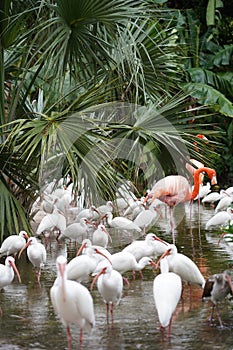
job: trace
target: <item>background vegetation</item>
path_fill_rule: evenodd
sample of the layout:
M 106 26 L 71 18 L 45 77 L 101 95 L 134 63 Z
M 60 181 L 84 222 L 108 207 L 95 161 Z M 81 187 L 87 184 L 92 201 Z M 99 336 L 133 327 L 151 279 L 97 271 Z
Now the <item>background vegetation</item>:
M 212 1 L 165 1 L 93 0 L 89 2 L 82 0 L 15 1 L 5 0 L 0 2 L 0 115 L 1 121 L 0 170 L 0 238 L 19 231 L 21 227 L 30 230 L 29 223 L 32 204 L 38 197 L 46 182 L 71 175 L 76 191 L 85 190 L 87 203 L 103 199 L 114 199 L 116 187 L 124 178 L 132 180 L 141 195 L 156 177 L 176 172 L 175 158 L 187 161 L 187 153 L 180 151 L 186 149 L 189 155 L 216 168 L 220 186 L 225 187 L 233 182 L 232 143 L 233 114 L 232 101 L 233 80 L 232 71 L 232 22 L 228 9 L 232 2 Z M 194 137 L 199 132 L 208 138 L 208 144 Z M 123 160 L 122 149 L 127 149 L 128 158 Z M 129 106 L 142 106 L 132 110 Z M 198 148 L 193 147 L 194 138 Z M 164 117 L 168 122 L 165 126 Z

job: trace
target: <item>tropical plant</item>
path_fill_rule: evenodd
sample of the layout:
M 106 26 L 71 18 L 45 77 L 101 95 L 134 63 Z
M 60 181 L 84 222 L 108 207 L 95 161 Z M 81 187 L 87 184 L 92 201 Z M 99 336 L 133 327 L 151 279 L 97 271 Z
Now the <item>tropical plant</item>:
M 1 3 L 1 30 L 0 34 L 1 56 L 1 94 L 0 99 L 1 121 L 1 145 L 0 162 L 2 166 L 0 174 L 1 188 L 1 239 L 22 227 L 29 229 L 29 217 L 32 205 L 47 181 L 62 178 L 70 174 L 74 182 L 74 190 L 80 190 L 81 186 L 85 189 L 86 202 L 107 199 L 114 196 L 117 184 L 127 177 L 136 181 L 152 181 L 152 175 L 160 175 L 158 168 L 161 163 L 161 170 L 166 172 L 177 171 L 176 161 L 181 160 L 183 166 L 191 149 L 192 155 L 200 156 L 193 148 L 193 135 L 201 131 L 201 126 L 187 123 L 194 117 L 200 119 L 203 115 L 198 108 L 194 109 L 187 95 L 177 95 L 181 74 L 179 51 L 177 44 L 177 30 L 174 30 L 173 23 L 155 16 L 157 12 L 144 1 L 116 0 L 112 1 L 96 0 L 91 2 L 70 0 L 20 2 L 21 7 L 8 0 Z

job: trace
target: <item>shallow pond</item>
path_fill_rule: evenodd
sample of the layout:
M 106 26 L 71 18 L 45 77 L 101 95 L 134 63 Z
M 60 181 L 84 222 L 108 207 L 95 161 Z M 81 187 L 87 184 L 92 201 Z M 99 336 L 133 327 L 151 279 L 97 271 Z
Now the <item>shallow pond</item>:
M 215 349 L 228 350 L 233 349 L 233 304 L 229 300 L 220 304 L 220 312 L 225 325 L 224 329 L 220 329 L 217 320 L 212 327 L 208 322 L 211 306 L 209 302 L 202 302 L 201 297 L 202 292 L 200 288 L 193 286 L 191 299 L 189 293 L 189 288 L 185 287 L 183 297 L 180 301 L 173 320 L 170 340 L 167 337 L 167 333 L 161 333 L 158 319 L 155 309 L 152 290 L 153 280 L 156 273 L 147 267 L 143 272 L 144 277 L 142 281 L 136 274 L 136 280 L 132 280 L 131 272 L 126 275 L 130 280 L 130 286 L 124 286 L 124 293 L 121 303 L 115 308 L 114 323 L 106 323 L 105 306 L 95 286 L 92 292 L 95 307 L 96 325 L 91 334 L 84 333 L 82 350 L 89 349 L 96 350 L 137 349 L 202 350 Z M 60 254 L 65 254 L 69 261 L 75 254 L 75 246 L 67 243 L 59 246 L 55 238 L 47 249 L 47 263 L 41 274 L 41 287 L 37 284 L 33 268 L 24 255 L 16 262 L 22 278 L 22 284 L 18 283 L 16 279 L 0 293 L 0 304 L 3 312 L 0 322 L 1 333 L 0 338 L 0 349 L 14 350 L 67 349 L 66 332 L 64 327 L 54 314 L 49 295 L 50 289 L 56 277 L 55 259 Z M 181 205 L 176 208 L 174 214 L 176 225 L 176 243 L 179 251 L 187 255 L 195 261 L 206 278 L 213 273 L 218 273 L 231 266 L 232 262 L 233 250 L 223 241 L 218 245 L 218 235 L 213 231 L 205 231 L 205 222 L 213 215 L 214 210 L 209 207 L 200 209 L 201 224 L 198 223 L 198 207 L 196 202 L 193 207 L 192 222 L 192 232 L 190 232 L 189 207 Z M 168 219 L 164 210 L 154 228 L 149 231 L 156 233 L 167 242 L 172 242 Z M 117 252 L 133 239 L 131 235 L 122 236 L 112 230 L 113 243 L 110 247 L 111 252 Z M 79 349 L 79 329 L 72 325 L 71 329 L 73 337 L 73 349 Z

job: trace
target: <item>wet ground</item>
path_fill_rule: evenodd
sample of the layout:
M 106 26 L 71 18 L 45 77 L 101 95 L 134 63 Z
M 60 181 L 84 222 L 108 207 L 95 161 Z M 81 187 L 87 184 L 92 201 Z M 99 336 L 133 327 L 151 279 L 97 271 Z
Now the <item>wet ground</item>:
M 91 334 L 84 333 L 84 337 L 82 349 L 101 350 L 134 349 L 205 350 L 212 350 L 216 349 L 227 350 L 233 349 L 233 303 L 229 300 L 220 304 L 220 311 L 225 327 L 220 330 L 217 319 L 211 327 L 208 321 L 211 306 L 209 302 L 202 302 L 201 297 L 202 292 L 199 287 L 193 286 L 191 298 L 186 285 L 183 297 L 180 301 L 173 320 L 171 338 L 167 339 L 167 333 L 161 333 L 158 319 L 155 309 L 152 289 L 154 276 L 158 273 L 146 268 L 143 272 L 144 277 L 142 281 L 137 274 L 136 280 L 132 280 L 132 276 L 129 272 L 130 286 L 124 286 L 124 293 L 121 303 L 115 308 L 114 323 L 106 323 L 105 306 L 95 286 L 92 292 L 94 301 L 96 320 L 96 325 Z M 56 277 L 55 259 L 60 254 L 65 254 L 69 261 L 75 254 L 75 245 L 64 244 L 59 246 L 54 238 L 51 248 L 47 247 L 47 262 L 41 276 L 41 287 L 37 284 L 33 268 L 24 255 L 16 262 L 22 278 L 22 285 L 15 281 L 0 293 L 0 303 L 3 313 L 0 319 L 0 349 L 15 350 L 44 350 L 67 349 L 66 333 L 64 327 L 54 314 L 49 295 L 50 289 Z M 219 235 L 214 231 L 205 231 L 205 222 L 213 215 L 214 211 L 211 207 L 201 208 L 201 223 L 198 225 L 198 208 L 196 203 L 193 208 L 192 225 L 192 233 L 190 233 L 189 216 L 189 207 L 182 205 L 176 208 L 174 215 L 176 224 L 176 243 L 179 251 L 187 255 L 195 261 L 205 278 L 214 273 L 221 272 L 232 265 L 233 250 L 223 241 L 218 245 Z M 150 231 L 155 233 L 168 242 L 172 242 L 169 225 L 169 219 L 163 211 L 155 226 Z M 132 235 L 122 236 L 112 230 L 113 243 L 109 250 L 118 251 L 131 241 Z M 79 329 L 72 325 L 73 349 L 79 349 Z

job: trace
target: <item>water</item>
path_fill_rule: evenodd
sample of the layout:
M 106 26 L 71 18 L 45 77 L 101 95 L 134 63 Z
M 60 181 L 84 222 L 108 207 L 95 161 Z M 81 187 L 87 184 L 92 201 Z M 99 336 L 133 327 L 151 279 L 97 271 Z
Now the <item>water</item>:
M 99 294 L 96 285 L 92 292 L 94 300 L 96 320 L 96 326 L 90 335 L 84 333 L 84 337 L 82 349 L 103 350 L 161 349 L 174 350 L 215 349 L 228 350 L 233 349 L 233 314 L 231 301 L 226 301 L 219 305 L 221 314 L 225 327 L 221 330 L 216 319 L 212 327 L 208 321 L 212 305 L 208 302 L 202 302 L 201 297 L 202 292 L 199 287 L 193 286 L 191 299 L 189 292 L 189 287 L 185 286 L 183 298 L 179 303 L 172 324 L 171 338 L 167 339 L 167 333 L 161 333 L 158 319 L 155 309 L 152 290 L 153 280 L 157 272 L 152 271 L 149 267 L 143 271 L 144 279 L 142 281 L 137 274 L 136 280 L 132 280 L 131 272 L 126 275 L 130 280 L 130 286 L 124 286 L 124 293 L 121 303 L 115 309 L 114 322 L 107 324 L 104 304 Z M 11 350 L 67 349 L 66 333 L 64 327 L 54 314 L 49 295 L 50 289 L 56 277 L 55 259 L 60 254 L 65 254 L 69 261 L 75 254 L 75 245 L 64 244 L 60 247 L 54 239 L 51 248 L 47 247 L 47 263 L 42 272 L 40 288 L 37 284 L 33 268 L 24 255 L 16 262 L 22 278 L 22 284 L 18 283 L 16 279 L 0 293 L 0 304 L 3 312 L 0 322 L 1 333 L 0 338 L 0 350 L 4 349 Z M 206 221 L 213 215 L 213 209 L 201 207 L 201 222 L 199 227 L 197 204 L 193 206 L 192 227 L 192 234 L 189 228 L 189 206 L 180 206 L 176 208 L 174 215 L 176 226 L 176 243 L 179 251 L 191 257 L 199 267 L 205 277 L 220 272 L 231 266 L 233 251 L 223 240 L 218 246 L 218 236 L 213 230 L 208 232 L 204 229 Z M 162 215 L 151 231 L 155 232 L 162 238 L 171 242 L 171 236 L 169 226 L 169 219 L 163 211 Z M 115 252 L 121 249 L 132 239 L 131 235 L 121 236 L 112 231 L 113 245 L 110 250 Z M 73 349 L 79 349 L 79 329 L 72 325 Z

